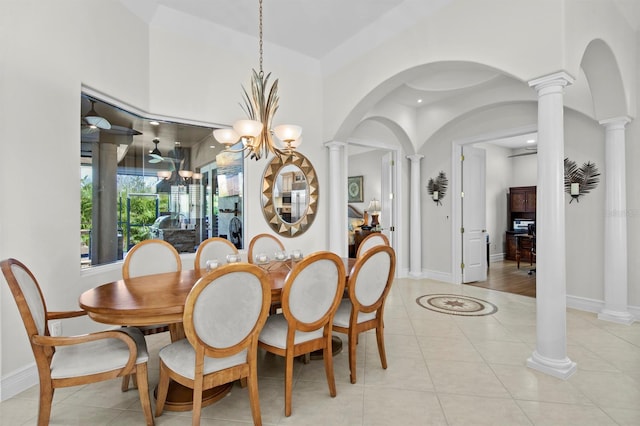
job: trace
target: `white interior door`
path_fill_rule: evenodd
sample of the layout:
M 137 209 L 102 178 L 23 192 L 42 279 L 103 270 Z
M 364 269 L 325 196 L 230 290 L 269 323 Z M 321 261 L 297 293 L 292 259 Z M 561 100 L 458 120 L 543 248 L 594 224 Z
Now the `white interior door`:
M 486 207 L 485 182 L 486 150 L 466 145 L 462 147 L 463 156 L 462 167 L 462 231 L 462 271 L 463 283 L 479 281 L 485 281 L 487 272 L 486 245 Z
M 395 202 L 395 151 L 390 151 L 382 156 L 381 183 L 381 209 L 382 207 L 381 217 L 382 233 L 386 235 L 392 247 L 396 248 L 395 239 L 395 227 L 396 225 L 394 208 Z

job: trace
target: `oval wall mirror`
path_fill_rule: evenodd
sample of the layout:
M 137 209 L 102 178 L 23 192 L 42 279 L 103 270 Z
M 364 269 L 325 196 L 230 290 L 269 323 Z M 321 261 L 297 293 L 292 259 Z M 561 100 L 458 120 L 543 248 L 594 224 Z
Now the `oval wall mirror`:
M 316 172 L 309 160 L 303 155 L 294 151 L 290 153 L 283 153 L 280 157 L 275 156 L 267 166 L 263 175 L 262 196 L 262 206 L 264 217 L 273 230 L 280 235 L 287 237 L 293 237 L 304 233 L 311 225 L 317 212 L 319 190 Z

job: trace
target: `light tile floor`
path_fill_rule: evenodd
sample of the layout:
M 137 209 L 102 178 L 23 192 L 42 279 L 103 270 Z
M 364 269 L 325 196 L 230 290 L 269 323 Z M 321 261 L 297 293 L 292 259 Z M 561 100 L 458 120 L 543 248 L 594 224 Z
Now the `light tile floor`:
M 296 361 L 292 416 L 284 417 L 283 360 L 261 351 L 259 389 L 263 424 L 268 425 L 525 425 L 640 425 L 640 323 L 624 326 L 598 320 L 594 314 L 571 310 L 567 314 L 568 356 L 578 364 L 578 371 L 566 382 L 526 368 L 526 360 L 535 348 L 535 299 L 468 286 L 459 286 L 427 280 L 400 279 L 395 282 L 389 297 L 385 317 L 388 370 L 381 370 L 374 334 L 361 335 L 357 357 L 357 384 L 350 384 L 346 349 L 334 358 L 337 398 L 329 397 L 322 361 L 314 361 L 306 365 Z M 51 425 L 112 425 L 145 424 L 136 390 L 120 393 L 120 380 L 57 390 L 51 420 Z M 500 308 L 496 314 L 480 317 L 465 317 L 435 313 L 416 304 L 418 296 L 435 293 L 465 294 L 492 302 Z M 236 384 L 228 396 L 203 410 L 202 425 L 235 425 L 252 423 L 247 391 Z M 0 425 L 36 425 L 38 389 L 34 387 L 0 404 Z M 153 359 L 150 363 L 150 385 L 154 388 L 158 377 L 157 351 L 169 341 L 166 333 L 147 338 Z M 157 425 L 188 425 L 191 421 L 191 412 L 166 412 L 155 420 Z

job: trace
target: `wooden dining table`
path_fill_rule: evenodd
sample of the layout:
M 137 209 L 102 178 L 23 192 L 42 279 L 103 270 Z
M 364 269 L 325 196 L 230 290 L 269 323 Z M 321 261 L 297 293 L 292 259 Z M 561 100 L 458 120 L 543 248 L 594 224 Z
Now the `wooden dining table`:
M 79 305 L 91 319 L 104 324 L 127 326 L 146 326 L 160 324 L 169 324 L 171 341 L 176 341 L 185 337 L 182 325 L 184 306 L 187 296 L 195 284 L 207 271 L 190 270 L 149 275 L 119 280 L 103 284 L 82 293 L 79 298 Z M 271 289 L 272 303 L 280 301 L 281 292 L 287 276 L 293 265 L 291 261 L 273 262 L 261 266 L 268 272 L 271 279 Z M 164 409 L 172 411 L 187 411 L 192 409 L 192 390 L 176 383 L 172 382 Z M 225 396 L 233 384 L 228 384 L 211 389 L 203 394 L 203 406 L 210 405 Z M 355 262 L 354 258 L 343 258 L 347 278 Z

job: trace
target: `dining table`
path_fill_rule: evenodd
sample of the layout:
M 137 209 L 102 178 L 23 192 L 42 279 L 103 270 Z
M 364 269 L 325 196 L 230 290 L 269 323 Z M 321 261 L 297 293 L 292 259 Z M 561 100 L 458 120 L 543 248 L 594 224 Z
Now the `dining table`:
M 185 338 L 182 324 L 185 301 L 192 288 L 201 277 L 206 274 L 206 270 L 189 269 L 180 271 L 140 276 L 126 279 L 121 279 L 100 285 L 82 293 L 79 298 L 79 305 L 93 321 L 111 325 L 130 326 L 147 326 L 159 324 L 169 324 L 171 342 Z M 286 278 L 295 263 L 291 260 L 284 261 L 272 261 L 259 266 L 267 271 L 271 281 L 271 291 L 272 303 L 279 302 Z M 192 409 L 192 390 L 172 381 L 170 386 L 165 409 L 172 411 L 188 411 Z M 232 383 L 210 389 L 203 393 L 203 406 L 210 405 L 225 396 L 232 387 Z M 352 258 L 343 258 L 347 279 L 356 259 Z

